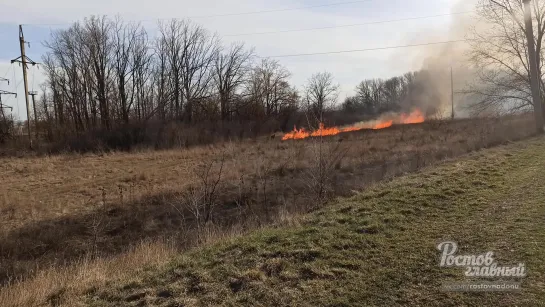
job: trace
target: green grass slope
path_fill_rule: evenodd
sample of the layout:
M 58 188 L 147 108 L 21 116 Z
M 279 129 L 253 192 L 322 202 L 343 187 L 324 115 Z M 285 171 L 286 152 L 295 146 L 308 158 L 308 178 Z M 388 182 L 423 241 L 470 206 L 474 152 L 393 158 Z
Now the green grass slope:
M 160 270 L 139 272 L 130 280 L 108 284 L 104 287 L 90 290 L 84 300 L 91 306 L 392 306 L 402 305 L 419 306 L 538 306 L 545 303 L 545 140 L 540 138 L 487 150 L 382 184 L 348 199 L 340 199 L 335 204 L 303 218 L 298 226 L 262 230 L 231 241 L 199 249 L 182 255 Z M 523 278 L 523 291 L 504 293 L 458 293 L 441 291 L 441 284 L 448 281 L 464 280 L 462 268 L 440 268 L 436 245 L 445 240 L 457 241 L 463 254 L 495 252 L 497 261 L 504 265 L 525 262 L 529 277 Z

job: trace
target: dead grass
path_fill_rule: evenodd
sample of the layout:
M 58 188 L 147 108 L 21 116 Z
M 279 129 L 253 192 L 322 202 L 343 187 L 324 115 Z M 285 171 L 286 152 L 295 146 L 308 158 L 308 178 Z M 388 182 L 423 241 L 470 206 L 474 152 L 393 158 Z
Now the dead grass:
M 131 248 L 127 251 L 108 258 L 84 258 L 66 266 L 54 266 L 43 269 L 37 269 L 37 273 L 31 278 L 19 281 L 15 279 L 0 289 L 0 301 L 3 307 L 56 306 L 86 306 L 87 304 L 81 300 L 81 296 L 96 291 L 106 284 L 116 282 L 132 281 L 133 275 L 147 271 L 158 270 L 183 251 L 179 249 L 179 245 L 169 240 L 157 242 L 143 242 Z M 210 225 L 205 227 L 200 235 L 202 239 L 201 245 L 216 244 L 220 242 L 231 242 L 247 232 L 244 228 L 235 226 L 227 230 Z M 281 211 L 277 214 L 276 226 L 292 227 L 300 224 L 301 216 Z M 254 230 L 260 228 L 256 226 Z
M 169 242 L 173 249 L 183 249 L 264 226 L 280 220 L 289 221 L 291 216 L 315 208 L 316 199 L 311 186 L 309 173 L 315 166 L 313 162 L 312 140 L 285 142 L 268 138 L 236 143 L 226 143 L 184 150 L 150 151 L 96 155 L 65 155 L 42 157 L 3 158 L 0 165 L 3 174 L 0 192 L 0 284 L 16 278 L 27 280 L 21 286 L 31 290 L 31 282 L 45 283 L 41 297 L 53 291 L 47 284 L 46 274 L 65 276 L 64 270 L 84 270 L 87 259 L 98 259 L 97 266 L 118 261 L 116 257 L 133 249 L 136 242 Z M 421 168 L 435 162 L 476 150 L 528 137 L 533 131 L 532 119 L 524 116 L 498 119 L 464 120 L 453 122 L 432 122 L 421 125 L 395 127 L 381 131 L 364 131 L 326 138 L 326 146 L 348 150 L 328 171 L 328 197 L 347 195 L 379 181 Z M 196 172 L 202 164 L 213 160 L 223 153 L 226 157 L 220 190 L 214 208 L 213 223 L 204 228 L 209 234 L 197 233 L 194 219 L 184 206 L 184 198 L 189 188 L 194 187 L 198 179 Z M 143 265 L 146 261 L 135 261 L 133 268 Z M 12 283 L 6 291 L 16 290 L 17 284 Z
M 78 301 L 64 300 L 65 296 L 74 298 L 76 294 L 80 294 L 100 286 L 108 281 L 126 279 L 137 270 L 146 267 L 150 269 L 158 267 L 176 254 L 176 250 L 163 242 L 141 244 L 116 257 L 101 259 L 83 259 L 66 267 L 56 267 L 40 270 L 33 278 L 21 283 L 14 282 L 12 286 L 7 287 L 0 292 L 0 300 L 3 306 L 18 306 L 22 307 L 47 305 L 56 306 L 62 304 L 66 306 L 76 306 Z
M 544 161 L 545 157 L 545 139 L 539 138 L 485 151 L 382 184 L 349 198 L 339 199 L 332 205 L 304 217 L 297 226 L 270 227 L 233 240 L 221 242 L 178 255 L 161 268 L 134 274 L 130 280 L 113 281 L 80 296 L 81 302 L 95 307 L 119 306 L 541 306 L 545 299 L 545 265 L 543 261 L 545 229 L 542 219 L 545 209 L 543 200 L 545 185 Z M 469 280 L 464 275 L 465 268 L 440 268 L 437 244 L 446 240 L 458 242 L 462 254 L 477 254 L 492 250 L 499 265 L 525 263 L 529 275 L 524 278 L 503 278 L 504 281 L 522 282 L 522 290 L 513 292 L 446 292 L 441 289 L 442 283 Z

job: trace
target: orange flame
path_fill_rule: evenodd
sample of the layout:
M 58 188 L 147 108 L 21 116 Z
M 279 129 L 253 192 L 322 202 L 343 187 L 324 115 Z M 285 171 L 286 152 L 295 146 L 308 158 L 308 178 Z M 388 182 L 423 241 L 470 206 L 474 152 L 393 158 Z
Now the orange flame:
M 372 129 L 377 130 L 388 128 L 392 126 L 393 124 L 393 120 L 388 120 L 390 121 L 386 121 L 380 122 L 373 127 Z
M 325 128 L 323 123 L 320 123 L 319 128 L 319 129 L 311 133 L 311 136 L 315 137 L 318 136 L 327 136 L 336 135 L 342 132 L 339 128 L 335 127 L 329 128 Z
M 298 129 L 295 126 L 293 131 L 285 134 L 282 139 L 283 141 L 292 139 L 294 140 L 320 136 L 333 136 L 341 133 L 357 131 L 367 129 L 379 130 L 391 127 L 394 123 L 399 124 L 415 124 L 422 123 L 426 120 L 424 114 L 420 110 L 416 110 L 409 114 L 401 114 L 397 119 L 380 120 L 372 124 L 365 124 L 363 125 L 359 124 L 352 126 L 339 128 L 337 127 L 325 128 L 324 124 L 320 122 L 319 128 L 312 132 L 307 132 L 304 128 Z
M 294 125 L 294 129 L 292 132 L 288 133 L 286 133 L 282 139 L 282 140 L 297 139 L 304 139 L 309 137 L 310 135 L 310 133 L 306 132 L 304 128 L 299 129 L 299 131 Z
M 419 110 L 416 110 L 411 113 L 407 115 L 408 114 L 401 114 L 401 123 L 404 124 L 415 124 L 422 123 L 425 121 L 425 117 L 423 113 Z

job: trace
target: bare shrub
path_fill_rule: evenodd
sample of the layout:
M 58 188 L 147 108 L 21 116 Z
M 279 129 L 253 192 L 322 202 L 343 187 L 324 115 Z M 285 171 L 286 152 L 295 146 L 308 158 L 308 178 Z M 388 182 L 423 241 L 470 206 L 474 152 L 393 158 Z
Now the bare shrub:
M 181 199 L 182 205 L 180 209 L 177 205 L 173 205 L 185 221 L 185 212 L 189 213 L 193 219 L 199 237 L 203 234 L 204 226 L 212 222 L 214 210 L 217 204 L 218 193 L 222 186 L 222 176 L 224 171 L 225 157 L 225 151 L 222 151 L 219 157 L 212 155 L 212 158 L 199 164 L 195 171 L 195 175 L 198 179 L 197 183 L 189 188 L 183 195 Z

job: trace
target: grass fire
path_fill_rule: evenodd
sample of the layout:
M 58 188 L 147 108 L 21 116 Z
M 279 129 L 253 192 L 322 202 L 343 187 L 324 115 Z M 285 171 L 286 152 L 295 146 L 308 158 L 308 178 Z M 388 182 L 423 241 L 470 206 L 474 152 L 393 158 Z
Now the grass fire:
M 403 113 L 396 115 L 390 115 L 384 116 L 380 119 L 373 121 L 365 122 L 343 127 L 334 127 L 326 128 L 323 123 L 319 123 L 319 128 L 311 132 L 307 131 L 303 128 L 299 129 L 295 126 L 293 131 L 285 134 L 282 139 L 283 141 L 290 140 L 298 140 L 311 137 L 332 136 L 342 133 L 358 131 L 367 129 L 378 130 L 388 128 L 395 124 L 417 124 L 425 122 L 425 117 L 422 111 L 418 109 L 416 109 L 409 114 Z

